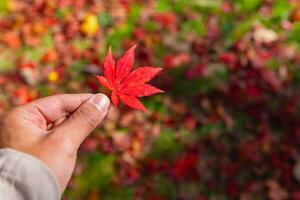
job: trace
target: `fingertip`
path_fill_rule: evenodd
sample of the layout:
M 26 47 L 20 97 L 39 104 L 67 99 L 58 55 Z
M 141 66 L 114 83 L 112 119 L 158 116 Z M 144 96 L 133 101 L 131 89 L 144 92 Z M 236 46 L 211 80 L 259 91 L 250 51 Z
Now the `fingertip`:
M 91 98 L 91 102 L 99 111 L 103 112 L 107 112 L 110 104 L 110 100 L 109 99 L 106 95 L 99 93 L 100 94 L 96 94 Z

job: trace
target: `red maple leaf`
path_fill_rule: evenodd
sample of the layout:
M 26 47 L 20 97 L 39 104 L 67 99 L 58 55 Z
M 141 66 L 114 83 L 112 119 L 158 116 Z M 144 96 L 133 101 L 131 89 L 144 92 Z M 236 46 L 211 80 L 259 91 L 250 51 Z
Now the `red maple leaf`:
M 109 52 L 105 59 L 104 64 L 104 76 L 95 75 L 99 81 L 103 86 L 112 91 L 111 100 L 116 107 L 120 100 L 125 104 L 131 108 L 138 109 L 143 111 L 147 111 L 143 104 L 139 101 L 137 97 L 148 96 L 158 93 L 162 93 L 163 91 L 157 88 L 145 83 L 152 79 L 163 68 L 151 67 L 140 67 L 132 71 L 133 66 L 134 62 L 134 52 L 136 45 L 126 51 L 124 55 L 118 60 L 117 65 L 113 57 L 111 49 L 109 47 Z

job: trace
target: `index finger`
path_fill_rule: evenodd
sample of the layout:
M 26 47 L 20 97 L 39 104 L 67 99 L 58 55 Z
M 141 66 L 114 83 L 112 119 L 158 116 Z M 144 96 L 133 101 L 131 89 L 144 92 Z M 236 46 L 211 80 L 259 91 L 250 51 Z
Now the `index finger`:
M 29 103 L 23 106 L 23 109 L 40 115 L 46 119 L 47 123 L 52 123 L 60 119 L 61 118 L 65 117 L 76 110 L 80 105 L 90 98 L 94 94 L 57 94 L 59 95 L 55 95 L 47 97 L 42 98 Z

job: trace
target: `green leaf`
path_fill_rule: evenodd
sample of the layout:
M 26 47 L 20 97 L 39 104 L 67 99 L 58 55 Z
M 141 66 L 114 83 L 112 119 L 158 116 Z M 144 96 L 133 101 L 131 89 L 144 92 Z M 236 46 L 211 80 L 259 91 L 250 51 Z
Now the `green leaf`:
M 128 24 L 124 24 L 124 25 L 120 27 L 117 29 L 115 29 L 113 33 L 106 38 L 106 42 L 107 46 L 112 46 L 113 49 L 117 49 L 120 46 L 121 42 L 125 40 L 125 39 L 130 37 L 134 29 L 134 25 Z
M 129 130 L 128 127 L 120 127 L 116 133 L 119 134 L 124 135 L 128 134 Z
M 54 47 L 54 43 L 53 36 L 51 34 L 47 34 L 43 36 L 41 40 L 41 46 L 46 49 L 53 49 Z
M 68 72 L 68 74 L 72 80 L 74 80 L 79 81 L 83 79 L 83 77 L 82 73 L 88 64 L 89 62 L 87 60 L 83 59 L 79 60 L 77 60 L 72 63 L 70 67 L 67 68 Z
M 171 1 L 167 0 L 161 0 L 157 1 L 157 2 L 155 10 L 159 12 L 166 12 L 171 10 Z
M 233 35 L 232 33 L 235 27 L 234 23 L 229 21 L 226 21 L 223 26 L 222 25 L 221 31 L 223 35 L 224 43 L 224 48 L 225 50 L 228 49 L 232 46 L 234 38 L 233 39 Z
M 136 23 L 139 18 L 140 14 L 141 8 L 140 6 L 136 4 L 132 4 L 131 7 L 131 12 L 128 17 L 127 22 L 121 26 L 113 30 L 111 35 L 110 35 L 106 38 L 106 42 L 107 46 L 111 46 L 116 49 L 120 46 L 121 42 L 125 40 L 126 38 L 130 38 L 134 29 L 135 29 Z
M 153 112 L 157 112 L 161 114 L 165 114 L 167 113 L 167 109 L 164 105 L 163 103 L 163 99 L 160 97 L 163 95 L 156 95 L 150 98 L 148 98 L 144 101 L 143 102 L 146 107 L 151 111 Z
M 60 9 L 56 10 L 56 14 L 55 12 L 56 17 L 61 18 L 61 19 L 71 14 L 72 10 L 72 7 L 67 7 Z
M 297 85 L 299 88 L 300 84 L 300 69 L 294 69 L 293 72 L 294 76 L 293 77 L 293 84 Z
M 262 2 L 262 0 L 234 0 L 234 3 L 235 1 L 236 5 L 238 5 L 242 12 L 243 11 L 248 11 L 246 12 L 256 11 L 261 4 Z
M 47 96 L 51 95 L 53 91 L 52 91 L 53 89 L 44 84 L 40 84 L 37 86 L 37 90 L 38 90 L 40 95 L 43 96 Z
M 45 51 L 44 47 L 36 48 L 38 47 L 25 47 L 20 51 L 22 52 L 20 52 L 24 59 L 27 61 L 39 62 L 41 59 Z
M 128 23 L 132 24 L 133 26 L 136 23 L 139 18 L 141 10 L 141 6 L 140 6 L 137 4 L 132 4 L 131 7 L 130 12 L 128 16 Z
M 106 12 L 99 14 L 98 19 L 100 26 L 103 27 L 111 26 L 113 24 L 113 20 L 111 15 L 108 13 L 104 13 Z
M 248 19 L 242 22 L 237 26 L 236 27 L 233 31 L 233 36 L 232 36 L 234 41 L 236 41 L 243 37 L 251 28 L 254 21 L 254 20 L 255 19 L 251 18 L 249 19 Z
M 154 32 L 157 28 L 157 24 L 152 21 L 147 21 L 142 25 L 144 30 L 147 31 Z
M 200 1 L 194 1 L 194 5 L 203 9 L 207 10 L 211 12 L 215 12 L 219 11 L 221 3 L 221 1 L 219 0 L 202 0 Z
M 152 156 L 158 158 L 164 158 L 164 160 L 167 156 L 169 158 L 174 156 L 183 149 L 183 144 L 178 142 L 176 138 L 177 138 L 177 132 L 172 130 L 163 130 L 155 141 L 152 148 L 153 150 L 154 151 L 150 152 L 150 156 Z
M 272 59 L 271 59 L 267 62 L 266 66 L 270 68 L 271 69 L 278 70 L 280 66 L 280 61 L 279 63 L 278 59 L 274 58 Z
M 185 8 L 190 7 L 192 2 L 194 1 L 179 0 L 176 1 L 176 2 L 172 4 L 173 6 L 173 10 L 178 13 L 183 13 Z
M 103 194 L 101 200 L 103 197 L 103 200 L 130 200 L 134 199 L 134 189 L 129 187 L 114 187 L 112 186 L 108 188 L 103 192 L 101 193 Z
M 204 134 L 208 134 L 218 131 L 226 131 L 226 127 L 223 123 L 219 122 L 220 123 L 208 124 L 202 125 L 199 130 L 199 132 L 202 136 Z
M 274 5 L 272 11 L 272 17 L 273 19 L 286 20 L 288 19 L 293 8 L 292 4 L 285 0 L 276 0 L 274 3 Z
M 77 38 L 72 41 L 72 42 L 76 49 L 83 51 L 91 47 L 92 43 L 91 39 L 87 38 Z
M 73 193 L 76 197 L 80 197 L 86 194 L 91 188 L 96 188 L 94 187 L 101 189 L 109 184 L 112 180 L 115 175 L 116 171 L 115 166 L 116 157 L 112 155 L 106 155 L 96 152 L 98 153 L 94 153 L 87 158 L 86 163 L 88 163 L 87 167 L 82 174 L 75 178 L 76 189 Z
M 288 35 L 288 40 L 292 43 L 294 43 L 299 49 L 300 47 L 300 23 L 298 22 L 294 24 L 292 29 L 290 33 Z
M 176 199 L 177 193 L 176 183 L 175 185 L 174 182 L 168 179 L 160 174 L 159 174 L 154 177 L 155 184 L 154 185 L 154 186 L 157 193 L 161 195 L 167 199 Z
M 0 12 L 4 12 L 7 11 L 8 6 L 9 2 L 9 0 L 1 0 L 0 3 Z
M 0 57 L 0 73 L 9 72 L 15 70 L 14 55 L 14 53 L 10 51 L 6 50 L 6 51 L 1 52 Z
M 202 18 L 198 18 L 198 19 L 192 21 L 188 21 L 182 24 L 182 30 L 184 33 L 184 34 L 189 32 L 193 32 L 198 36 L 203 36 L 206 32 L 205 23 L 204 25 L 204 20 Z

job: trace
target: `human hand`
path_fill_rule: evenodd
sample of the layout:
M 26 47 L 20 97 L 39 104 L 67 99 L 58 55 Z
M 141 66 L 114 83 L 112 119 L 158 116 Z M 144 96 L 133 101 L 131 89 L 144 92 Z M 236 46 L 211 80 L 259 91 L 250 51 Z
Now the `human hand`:
M 109 100 L 105 95 L 101 94 L 94 95 L 92 94 L 61 94 L 40 99 L 14 109 L 0 118 L 0 148 L 12 148 L 34 156 L 44 162 L 52 171 L 56 176 L 60 185 L 61 192 L 64 191 L 72 175 L 76 161 L 77 151 L 80 145 L 89 134 L 103 119 L 106 115 L 110 104 Z

